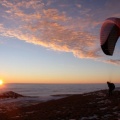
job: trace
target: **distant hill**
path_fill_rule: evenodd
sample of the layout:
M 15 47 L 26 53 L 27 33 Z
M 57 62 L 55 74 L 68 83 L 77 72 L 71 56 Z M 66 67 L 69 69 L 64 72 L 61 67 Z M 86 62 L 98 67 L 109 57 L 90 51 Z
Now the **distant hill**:
M 7 98 L 13 98 L 24 97 L 26 97 L 22 95 L 14 92 L 12 91 L 8 91 L 6 92 L 0 93 L 0 99 Z

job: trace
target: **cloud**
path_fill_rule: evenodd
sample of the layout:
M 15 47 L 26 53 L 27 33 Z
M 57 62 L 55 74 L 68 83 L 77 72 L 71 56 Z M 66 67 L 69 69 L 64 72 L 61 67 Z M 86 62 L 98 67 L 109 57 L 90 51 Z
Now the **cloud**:
M 83 6 L 80 4 L 76 4 L 76 7 L 81 8 Z
M 10 37 L 14 37 L 27 42 L 43 46 L 50 49 L 57 50 L 55 51 L 72 52 L 76 57 L 83 58 L 87 58 L 97 60 L 105 61 L 101 59 L 103 57 L 101 53 L 101 50 L 99 46 L 99 29 L 102 22 L 102 20 L 100 19 L 95 19 L 96 16 L 99 11 L 94 12 L 94 14 L 90 13 L 92 8 L 83 8 L 81 3 L 77 4 L 74 5 L 81 10 L 79 12 L 81 16 L 73 17 L 66 12 L 67 11 L 62 11 L 56 8 L 52 8 L 51 5 L 53 1 L 45 3 L 42 2 L 42 0 L 34 0 L 19 1 L 11 2 L 8 0 L 2 0 L 4 1 L 0 1 L 2 8 L 3 6 L 2 13 L 0 13 L 2 20 L 4 21 L 0 21 L 1 22 L 0 27 L 0 35 Z M 110 61 L 115 63 L 119 64 L 119 62 L 114 61 Z M 105 16 L 106 15 L 108 11 L 106 10 Z M 10 24 L 10 23 L 14 23 L 15 24 Z M 48 6 L 50 7 L 45 7 Z M 117 12 L 116 15 L 118 14 Z
M 112 59 L 105 61 L 105 62 L 116 65 L 120 65 L 120 59 Z

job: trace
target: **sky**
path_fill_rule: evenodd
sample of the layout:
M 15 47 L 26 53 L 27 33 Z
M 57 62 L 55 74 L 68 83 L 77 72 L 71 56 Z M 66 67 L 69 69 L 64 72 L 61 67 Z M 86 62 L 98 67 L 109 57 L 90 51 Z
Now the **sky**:
M 106 83 L 106 81 L 111 81 L 116 83 L 120 83 L 120 47 L 120 40 L 118 40 L 115 51 L 113 56 L 108 56 L 103 53 L 100 46 L 100 30 L 103 23 L 107 18 L 112 17 L 116 17 L 120 18 L 120 0 L 1 0 L 0 3 L 0 79 L 2 79 L 7 83 L 78 83 Z

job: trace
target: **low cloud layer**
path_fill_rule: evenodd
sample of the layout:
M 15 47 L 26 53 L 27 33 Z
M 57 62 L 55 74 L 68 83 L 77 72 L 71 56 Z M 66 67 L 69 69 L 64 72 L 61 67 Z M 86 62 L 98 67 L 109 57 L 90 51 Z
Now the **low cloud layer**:
M 117 12 L 116 12 L 118 8 L 111 12 L 111 10 L 108 11 L 108 9 L 114 1 L 111 0 L 111 4 L 106 2 L 105 4 L 104 2 L 105 11 L 102 15 L 98 15 L 100 12 L 102 8 L 98 8 L 96 11 L 91 8 L 93 7 L 87 7 L 82 4 L 82 2 L 77 2 L 73 4 L 71 4 L 77 7 L 74 7 L 69 4 L 58 3 L 58 4 L 53 0 L 46 2 L 43 1 L 45 0 L 28 0 L 24 1 L 20 0 L 16 1 L 4 0 L 0 2 L 0 12 L 1 10 L 0 17 L 1 15 L 0 24 L 0 34 L 1 36 L 12 37 L 18 38 L 19 40 L 23 40 L 27 42 L 43 46 L 47 48 L 59 51 L 67 52 L 71 52 L 76 56 L 80 58 L 87 58 L 97 60 L 99 60 L 104 57 L 99 46 L 99 35 L 100 27 L 103 21 L 107 16 L 105 15 L 111 16 L 115 16 L 120 17 L 119 11 Z M 112 63 L 120 64 L 119 60 L 111 60 L 111 64 Z M 67 6 L 69 11 L 65 10 Z M 58 7 L 53 7 L 55 6 L 54 3 Z M 73 14 L 73 11 L 77 12 Z M 107 6 L 108 8 L 105 7 Z

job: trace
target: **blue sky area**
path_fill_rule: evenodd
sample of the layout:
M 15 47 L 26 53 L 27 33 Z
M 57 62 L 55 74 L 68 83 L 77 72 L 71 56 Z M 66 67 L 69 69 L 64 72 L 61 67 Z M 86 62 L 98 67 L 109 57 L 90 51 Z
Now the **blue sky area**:
M 109 80 L 118 83 L 120 82 L 120 47 L 120 40 L 118 40 L 115 51 L 113 56 L 106 56 L 102 51 L 100 47 L 100 30 L 103 23 L 106 18 L 112 17 L 116 17 L 120 18 L 120 4 L 119 0 L 15 0 L 2 0 L 0 3 L 0 67 L 0 78 L 4 80 L 4 82 L 9 83 L 104 83 Z

